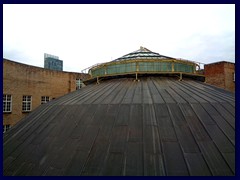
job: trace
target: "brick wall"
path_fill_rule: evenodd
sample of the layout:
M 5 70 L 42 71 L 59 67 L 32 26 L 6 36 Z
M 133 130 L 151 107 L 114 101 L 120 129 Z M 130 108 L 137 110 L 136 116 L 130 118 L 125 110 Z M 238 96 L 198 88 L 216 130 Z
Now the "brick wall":
M 230 91 L 235 92 L 235 82 L 233 81 L 234 77 L 235 69 L 235 64 L 231 63 L 226 63 L 224 64 L 225 76 L 225 88 Z
M 76 79 L 86 79 L 90 76 L 87 74 L 50 70 L 42 68 L 19 63 L 12 61 L 4 59 L 3 62 L 3 94 L 12 94 L 12 113 L 3 113 L 3 125 L 7 124 L 14 125 L 27 114 L 22 112 L 22 99 L 23 95 L 32 95 L 32 111 L 41 104 L 41 96 L 49 96 L 51 101 L 53 98 L 57 98 L 75 90 L 76 90 Z
M 235 64 L 233 63 L 222 61 L 220 62 L 214 63 L 205 65 L 204 68 L 205 82 L 212 85 L 222 88 L 223 88 L 232 92 L 236 91 L 235 90 L 235 83 L 233 80 L 233 74 L 235 71 Z

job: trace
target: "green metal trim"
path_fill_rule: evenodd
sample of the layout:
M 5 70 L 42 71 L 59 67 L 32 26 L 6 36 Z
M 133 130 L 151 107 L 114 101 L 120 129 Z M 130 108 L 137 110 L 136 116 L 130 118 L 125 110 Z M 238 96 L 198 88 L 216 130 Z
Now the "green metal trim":
M 134 71 L 136 72 L 125 73 L 106 75 L 93 77 L 86 80 L 83 82 L 91 81 L 98 78 L 99 80 L 99 78 L 110 77 L 119 76 L 123 75 L 121 76 L 128 75 L 135 75 L 136 73 L 139 74 L 174 74 L 179 75 L 179 74 L 192 76 L 193 77 L 205 77 L 204 75 L 191 73 L 181 72 L 157 72 L 159 71 L 153 72 L 147 72 L 149 71 L 142 72 L 144 71 L 140 72 L 138 72 Z
M 113 64 L 117 65 L 115 64 L 127 64 L 132 62 L 136 62 L 134 63 L 139 62 L 178 62 L 183 64 L 196 65 L 197 67 L 197 64 L 193 62 L 184 60 L 172 59 L 135 59 L 133 60 L 129 60 L 117 61 L 113 61 L 105 63 L 104 63 L 97 65 L 96 66 L 91 68 L 90 70 L 93 70 L 101 67 L 108 66 Z
M 144 72 L 151 73 L 151 72 L 155 73 L 159 73 L 163 72 L 164 73 L 169 72 L 167 73 L 174 72 L 178 72 L 191 73 L 195 74 L 196 72 L 194 68 L 196 68 L 196 64 L 192 62 L 188 62 L 179 60 L 172 60 L 166 59 L 164 60 L 131 60 L 115 62 L 111 62 L 103 64 L 98 65 L 95 67 L 90 69 L 90 73 L 92 77 L 101 76 L 109 76 L 113 75 L 137 72 Z

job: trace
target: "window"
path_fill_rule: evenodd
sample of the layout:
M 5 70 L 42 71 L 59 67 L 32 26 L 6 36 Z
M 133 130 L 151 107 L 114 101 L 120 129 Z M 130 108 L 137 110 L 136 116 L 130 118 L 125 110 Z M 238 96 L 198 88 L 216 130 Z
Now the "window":
M 11 112 L 12 110 L 12 96 L 10 95 L 3 94 L 3 112 L 8 113 L 6 112 Z
M 45 103 L 49 102 L 49 96 L 42 96 L 41 99 L 41 104 L 45 104 Z
M 30 96 L 23 96 L 22 107 L 22 111 L 25 112 L 31 111 L 31 102 L 32 104 L 31 100 L 32 102 L 32 97 Z
M 7 132 L 11 127 L 9 124 L 7 125 L 3 125 L 3 133 Z
M 81 87 L 81 79 L 76 79 L 76 90 L 79 90 Z

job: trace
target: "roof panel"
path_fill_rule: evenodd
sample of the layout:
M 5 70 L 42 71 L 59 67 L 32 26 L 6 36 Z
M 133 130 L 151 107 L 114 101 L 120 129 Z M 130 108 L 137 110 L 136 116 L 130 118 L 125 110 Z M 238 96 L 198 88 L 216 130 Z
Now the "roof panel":
M 213 142 L 209 141 L 202 141 L 204 142 L 199 142 L 199 145 L 202 153 L 213 175 L 218 176 L 232 176 L 233 174 L 233 173 L 230 168 L 227 164 L 225 160 L 223 159 L 221 154 L 216 147 Z
M 140 47 L 141 48 L 135 51 L 125 55 L 121 57 L 114 60 L 112 61 L 120 61 L 129 59 L 134 58 L 146 58 L 150 57 L 153 58 L 151 57 L 155 58 L 153 57 L 160 59 L 164 58 L 165 59 L 174 59 L 174 58 L 162 55 L 158 54 L 160 53 L 153 52 L 147 49 L 148 48 Z
M 153 77 L 140 77 L 140 82 L 135 81 L 131 78 L 125 78 L 100 81 L 100 84 L 91 85 L 57 99 L 41 106 L 27 116 L 4 135 L 3 154 L 3 175 L 235 175 L 235 96 L 220 89 L 207 86 L 206 84 L 187 79 L 181 82 L 176 79 Z
M 189 174 L 182 151 L 180 147 L 178 142 L 164 142 L 162 143 L 163 147 L 163 150 L 165 166 L 167 175 L 172 176 L 185 176 L 189 175 Z
M 206 162 L 205 161 L 201 153 L 185 153 L 185 155 L 186 163 L 187 163 L 190 175 L 195 176 L 210 176 L 211 174 L 211 173 Z

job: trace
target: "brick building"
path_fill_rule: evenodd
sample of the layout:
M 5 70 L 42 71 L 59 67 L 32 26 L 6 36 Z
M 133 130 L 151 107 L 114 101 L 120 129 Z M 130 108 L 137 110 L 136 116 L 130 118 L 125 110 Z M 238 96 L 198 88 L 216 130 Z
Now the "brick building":
M 219 62 L 208 64 L 204 66 L 205 82 L 212 85 L 222 88 L 232 92 L 235 92 L 235 64 L 230 62 L 222 61 Z
M 51 70 L 33 66 L 11 61 L 3 58 L 3 131 L 5 131 L 15 124 L 26 115 L 37 107 L 41 104 L 49 101 L 64 95 L 77 89 L 79 89 L 80 81 L 86 79 L 88 76 L 88 74 L 69 72 Z

